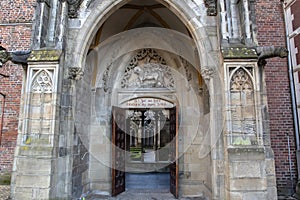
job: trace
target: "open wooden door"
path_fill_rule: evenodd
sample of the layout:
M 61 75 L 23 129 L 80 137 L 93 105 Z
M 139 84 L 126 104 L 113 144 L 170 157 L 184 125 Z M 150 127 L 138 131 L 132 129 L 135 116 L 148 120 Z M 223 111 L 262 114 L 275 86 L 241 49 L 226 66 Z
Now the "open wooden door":
M 125 134 L 126 128 L 126 115 L 125 110 L 117 107 L 113 107 L 112 116 L 112 196 L 115 196 L 125 191 L 125 148 L 126 140 L 125 142 L 126 132 Z
M 170 191 L 177 199 L 178 197 L 178 112 L 176 108 L 177 107 L 174 107 L 170 109 L 170 135 L 171 139 L 170 148 L 170 157 L 171 161 L 170 168 Z

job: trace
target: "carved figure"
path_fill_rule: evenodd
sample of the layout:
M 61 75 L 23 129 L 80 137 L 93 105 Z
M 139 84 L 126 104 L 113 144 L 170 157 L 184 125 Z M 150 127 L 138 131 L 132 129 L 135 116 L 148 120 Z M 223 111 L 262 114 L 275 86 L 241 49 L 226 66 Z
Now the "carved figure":
M 27 64 L 27 60 L 31 52 L 30 50 L 24 51 L 22 51 L 8 52 L 4 47 L 0 46 L 0 67 L 1 67 L 9 60 L 16 64 Z
M 161 87 L 165 87 L 165 85 L 163 77 L 163 71 L 159 68 L 155 68 L 154 70 L 150 67 L 144 67 L 142 70 L 142 68 L 138 66 L 134 68 L 134 73 L 137 74 L 138 78 L 138 83 L 137 83 L 139 87 L 156 87 L 160 88 Z
M 4 66 L 2 65 L 4 64 L 9 60 L 11 60 L 11 56 L 10 54 L 4 47 L 0 46 L 0 67 Z
M 69 6 L 68 11 L 68 16 L 71 18 L 75 18 L 79 15 L 78 14 L 77 12 L 80 6 L 83 1 L 84 0 L 67 0 Z
M 207 15 L 210 16 L 216 16 L 217 14 L 217 1 L 215 0 L 204 0 L 205 5 L 207 8 Z
M 259 56 L 258 58 L 259 60 L 266 59 L 274 57 L 280 57 L 282 58 L 287 57 L 288 53 L 288 50 L 286 48 L 282 47 L 266 46 L 262 46 L 264 47 L 258 47 L 256 48 L 258 56 Z

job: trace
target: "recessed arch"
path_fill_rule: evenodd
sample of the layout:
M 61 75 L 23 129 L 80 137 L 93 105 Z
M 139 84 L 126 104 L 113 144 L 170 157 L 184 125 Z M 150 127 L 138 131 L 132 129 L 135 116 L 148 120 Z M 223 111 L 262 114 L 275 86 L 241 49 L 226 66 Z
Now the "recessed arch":
M 215 145 L 214 141 L 211 141 L 210 129 L 217 129 L 210 125 L 211 120 L 207 120 L 216 113 L 210 113 L 211 109 L 210 105 L 216 105 L 215 102 L 206 103 L 212 100 L 207 93 L 212 92 L 211 96 L 215 96 L 220 94 L 221 87 L 217 87 L 221 82 L 213 83 L 214 77 L 209 75 L 203 74 L 207 91 L 198 90 L 198 78 L 203 68 L 213 67 L 217 68 L 217 65 L 209 64 L 209 56 L 214 54 L 218 51 L 217 38 L 217 31 L 214 35 L 213 29 L 217 26 L 213 23 L 209 24 L 205 24 L 196 12 L 184 1 L 174 2 L 170 0 L 166 0 L 156 1 L 162 4 L 174 13 L 186 26 L 192 36 L 177 31 L 159 27 L 144 27 L 131 29 L 112 36 L 102 42 L 91 51 L 89 51 L 94 38 L 101 27 L 111 15 L 123 6 L 131 1 L 120 0 L 113 2 L 108 2 L 104 1 L 98 4 L 96 0 L 91 7 L 90 13 L 84 22 L 83 26 L 71 31 L 68 39 L 77 42 L 70 42 L 68 48 L 66 63 L 66 67 L 77 65 L 83 69 L 84 73 L 83 78 L 76 83 L 76 91 L 74 103 L 78 108 L 78 113 L 85 113 L 84 119 L 80 116 L 75 114 L 75 124 L 78 136 L 84 135 L 87 131 L 83 128 L 87 124 L 91 125 L 90 135 L 96 136 L 95 140 L 91 139 L 91 143 L 86 143 L 93 149 L 91 153 L 95 160 L 100 161 L 101 166 L 96 166 L 96 162 L 89 163 L 89 169 L 94 173 L 98 173 L 105 165 L 110 166 L 110 161 L 111 155 L 103 153 L 99 154 L 97 148 L 104 144 L 107 149 L 109 144 L 110 131 L 108 127 L 111 127 L 110 120 L 112 107 L 117 105 L 128 97 L 154 97 L 158 98 L 163 95 L 173 101 L 177 98 L 179 115 L 182 119 L 182 135 L 189 134 L 179 146 L 182 151 L 178 155 L 183 155 L 193 142 L 197 134 L 201 136 L 200 142 L 213 143 L 212 145 L 207 145 L 207 150 L 200 156 L 196 154 L 192 154 L 203 163 L 212 163 L 211 154 L 209 147 Z M 139 94 L 127 93 L 117 86 L 110 90 L 105 91 L 101 81 L 107 67 L 111 67 L 111 74 L 107 73 L 112 87 L 122 76 L 124 66 L 129 63 L 130 59 L 134 53 L 145 48 L 150 48 L 159 50 L 162 55 L 167 55 L 168 59 L 175 57 L 177 62 L 173 61 L 174 72 L 178 81 L 178 85 L 176 94 L 166 92 L 162 93 L 156 88 L 146 88 L 143 92 L 147 95 L 139 96 Z M 208 168 L 208 175 L 203 180 L 210 183 L 208 186 L 201 186 L 202 177 L 197 183 L 206 196 L 212 196 L 212 192 L 215 179 L 213 172 Z M 194 74 L 196 77 L 193 82 L 189 83 L 183 63 L 180 59 L 187 61 L 196 69 Z M 84 95 L 86 104 L 79 108 L 80 102 L 76 100 L 83 97 Z M 98 176 L 88 177 L 91 184 L 97 181 Z M 205 9 L 200 11 L 203 18 L 207 18 Z M 101 130 L 101 136 L 102 140 L 98 142 L 99 138 L 99 134 L 96 130 Z M 105 180 L 107 185 L 110 181 L 109 174 Z M 103 187 L 94 185 L 92 189 L 98 189 Z M 205 30 L 210 29 L 210 36 Z M 212 42 L 215 42 L 214 47 L 214 51 L 212 48 Z M 211 22 L 216 18 L 210 17 Z M 137 38 L 140 42 L 136 42 Z M 198 127 L 201 122 L 201 127 Z
M 71 44 L 75 46 L 69 46 L 67 56 L 71 56 L 67 60 L 75 62 L 69 63 L 65 63 L 69 66 L 74 66 L 74 63 L 77 63 L 78 67 L 83 68 L 88 51 L 94 37 L 101 26 L 107 20 L 110 15 L 120 8 L 131 1 L 128 0 L 117 0 L 112 2 L 110 1 L 104 1 L 98 4 L 96 4 L 97 2 L 92 3 L 97 6 L 91 8 L 90 13 L 86 20 L 84 21 L 84 25 L 78 30 L 74 29 L 72 34 L 70 34 L 70 40 L 76 40 L 80 39 L 78 43 Z M 196 44 L 197 50 L 195 50 L 195 54 L 198 54 L 200 62 L 202 67 L 206 67 L 210 65 L 208 60 L 209 52 L 213 51 L 211 43 L 212 43 L 204 27 L 204 24 L 198 20 L 198 16 L 196 15 L 195 11 L 190 8 L 187 3 L 183 2 L 168 0 L 159 0 L 158 2 L 162 4 L 172 11 L 184 23 L 191 34 L 194 41 L 199 41 Z M 204 9 L 202 13 L 207 13 Z

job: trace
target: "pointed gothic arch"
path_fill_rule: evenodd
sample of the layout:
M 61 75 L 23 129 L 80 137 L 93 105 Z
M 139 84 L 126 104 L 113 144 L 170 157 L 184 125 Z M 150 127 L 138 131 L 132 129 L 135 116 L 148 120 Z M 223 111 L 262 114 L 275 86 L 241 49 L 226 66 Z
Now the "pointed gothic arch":
M 209 54 L 215 54 L 216 49 L 214 49 L 212 44 L 213 42 L 210 38 L 203 24 L 199 21 L 195 10 L 193 10 L 188 6 L 186 2 L 175 1 L 169 0 L 160 0 L 157 1 L 164 5 L 176 15 L 185 25 L 191 34 L 194 41 L 203 41 L 201 42 L 196 42 L 196 46 L 195 53 L 197 57 L 199 57 L 200 66 L 203 68 L 217 68 L 218 63 L 214 62 L 216 60 Z M 131 1 L 128 0 L 116 0 L 118 1 L 111 2 L 99 3 L 98 5 L 91 9 L 91 13 L 84 22 L 85 25 L 81 28 L 79 33 L 75 34 L 77 38 L 80 38 L 79 42 L 75 44 L 76 46 L 69 46 L 67 57 L 71 57 L 68 60 L 76 61 L 71 63 L 67 63 L 68 66 L 73 66 L 75 62 L 77 66 L 84 69 L 85 60 L 91 43 L 93 38 L 96 34 L 101 25 L 107 20 L 110 15 L 127 3 Z

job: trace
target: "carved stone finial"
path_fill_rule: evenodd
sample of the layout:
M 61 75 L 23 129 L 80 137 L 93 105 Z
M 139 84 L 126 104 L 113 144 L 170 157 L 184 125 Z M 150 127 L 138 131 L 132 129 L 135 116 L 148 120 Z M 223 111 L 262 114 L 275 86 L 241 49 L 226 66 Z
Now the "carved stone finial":
M 283 47 L 267 46 L 263 46 L 261 47 L 257 47 L 256 49 L 258 57 L 258 62 L 259 66 L 262 66 L 266 64 L 266 60 L 265 59 L 276 57 L 278 57 L 283 58 L 288 56 L 288 51 L 287 49 Z
M 81 68 L 79 67 L 69 67 L 68 76 L 69 79 L 74 80 L 80 80 L 82 77 L 84 73 L 83 72 Z
M 83 1 L 84 0 L 67 0 L 68 6 L 69 4 L 68 11 L 68 16 L 71 18 L 77 18 L 78 16 L 78 10 L 80 6 Z
M 207 15 L 210 16 L 216 16 L 217 14 L 217 1 L 215 0 L 204 0 L 204 2 L 207 8 Z

